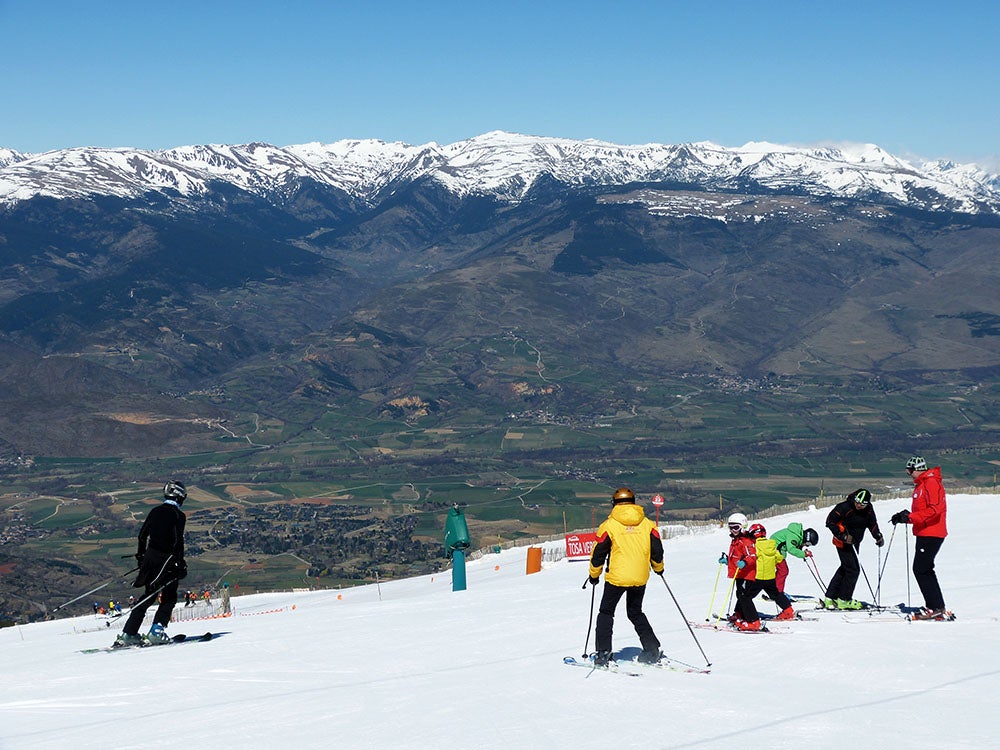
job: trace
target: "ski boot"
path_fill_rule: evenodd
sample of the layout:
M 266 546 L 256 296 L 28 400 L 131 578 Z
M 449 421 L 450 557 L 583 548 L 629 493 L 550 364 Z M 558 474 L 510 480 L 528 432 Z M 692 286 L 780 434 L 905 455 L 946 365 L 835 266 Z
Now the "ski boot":
M 658 648 L 653 650 L 643 650 L 636 658 L 636 662 L 644 664 L 655 664 L 659 663 L 663 655 L 661 651 Z
M 759 631 L 763 628 L 761 622 L 759 619 L 753 622 L 748 622 L 742 619 L 737 619 L 734 624 L 736 629 L 743 632 L 754 632 Z
M 612 659 L 612 651 L 599 651 L 594 654 L 594 666 L 607 668 Z
M 796 614 L 792 606 L 789 606 L 776 616 L 775 619 L 779 621 L 792 620 L 796 619 Z
M 145 638 L 146 642 L 152 645 L 160 645 L 170 643 L 172 639 L 167 633 L 163 625 L 158 623 L 154 623 L 150 631 Z
M 838 599 L 836 602 L 837 609 L 842 610 L 859 610 L 863 608 L 863 606 L 861 602 L 855 599 L 849 600 Z
M 911 620 L 931 620 L 944 621 L 949 619 L 949 614 L 944 608 L 934 609 L 921 608 L 919 611 L 910 615 Z
M 112 649 L 125 648 L 139 646 L 144 646 L 147 644 L 141 636 L 121 632 L 112 645 Z
M 838 609 L 837 600 L 830 598 L 825 598 L 820 605 L 822 609 L 830 610 L 834 610 Z

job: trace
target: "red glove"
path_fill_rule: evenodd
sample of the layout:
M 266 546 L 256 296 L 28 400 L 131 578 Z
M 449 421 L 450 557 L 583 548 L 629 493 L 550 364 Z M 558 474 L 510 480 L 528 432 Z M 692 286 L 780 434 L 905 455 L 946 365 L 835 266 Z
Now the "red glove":
M 806 558 L 810 558 L 813 557 L 813 553 L 811 552 L 812 551 L 807 549 L 803 551 Z

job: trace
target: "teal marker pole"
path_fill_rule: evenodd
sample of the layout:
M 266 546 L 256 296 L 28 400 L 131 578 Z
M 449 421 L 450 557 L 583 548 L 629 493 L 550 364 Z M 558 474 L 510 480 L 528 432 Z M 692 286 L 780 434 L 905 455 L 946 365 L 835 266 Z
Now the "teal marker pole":
M 453 591 L 465 591 L 467 586 L 466 581 L 465 550 L 472 546 L 466 520 L 459 506 L 455 505 L 449 510 L 445 525 L 445 535 L 444 544 L 448 555 L 452 561 L 452 573 Z

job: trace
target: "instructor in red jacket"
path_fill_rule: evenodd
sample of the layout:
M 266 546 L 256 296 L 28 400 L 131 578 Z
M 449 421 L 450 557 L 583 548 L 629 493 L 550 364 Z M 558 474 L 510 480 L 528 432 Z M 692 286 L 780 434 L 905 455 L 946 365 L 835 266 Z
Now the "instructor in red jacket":
M 946 520 L 947 504 L 939 467 L 928 469 L 924 457 L 913 456 L 906 462 L 906 470 L 916 484 L 912 496 L 911 509 L 901 511 L 892 516 L 891 523 L 911 524 L 917 541 L 912 570 L 925 601 L 925 608 L 913 615 L 913 619 L 947 619 L 945 604 L 935 571 L 935 558 L 947 535 Z

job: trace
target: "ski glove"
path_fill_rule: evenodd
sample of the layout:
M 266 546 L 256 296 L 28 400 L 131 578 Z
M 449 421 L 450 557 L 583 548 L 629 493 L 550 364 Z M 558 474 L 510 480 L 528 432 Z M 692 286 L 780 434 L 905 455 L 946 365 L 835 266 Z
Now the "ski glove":
M 844 533 L 841 537 L 841 541 L 845 544 L 849 545 L 853 543 L 853 539 L 852 535 L 848 533 Z
M 187 576 L 187 568 L 186 563 L 183 559 L 175 562 L 175 575 L 177 580 L 181 580 Z
M 141 568 L 144 559 L 144 555 L 139 553 L 135 553 L 135 558 L 137 561 L 137 565 Z
M 724 553 L 719 557 L 718 562 L 721 565 L 726 564 L 728 561 L 728 556 Z
M 884 544 L 884 537 L 880 534 L 875 538 L 875 542 L 878 547 L 882 547 Z
M 737 569 L 742 569 L 746 567 L 746 561 L 744 560 L 739 560 L 736 564 Z
M 600 578 L 598 577 L 592 577 L 592 576 L 588 578 L 588 584 L 589 582 L 592 586 L 596 586 L 599 582 Z
M 803 551 L 806 558 L 810 558 L 813 557 L 813 553 L 811 552 L 812 551 L 807 549 Z
M 900 523 L 907 524 L 911 522 L 909 517 L 910 513 L 909 510 L 902 510 L 893 515 L 890 520 L 893 525 Z

